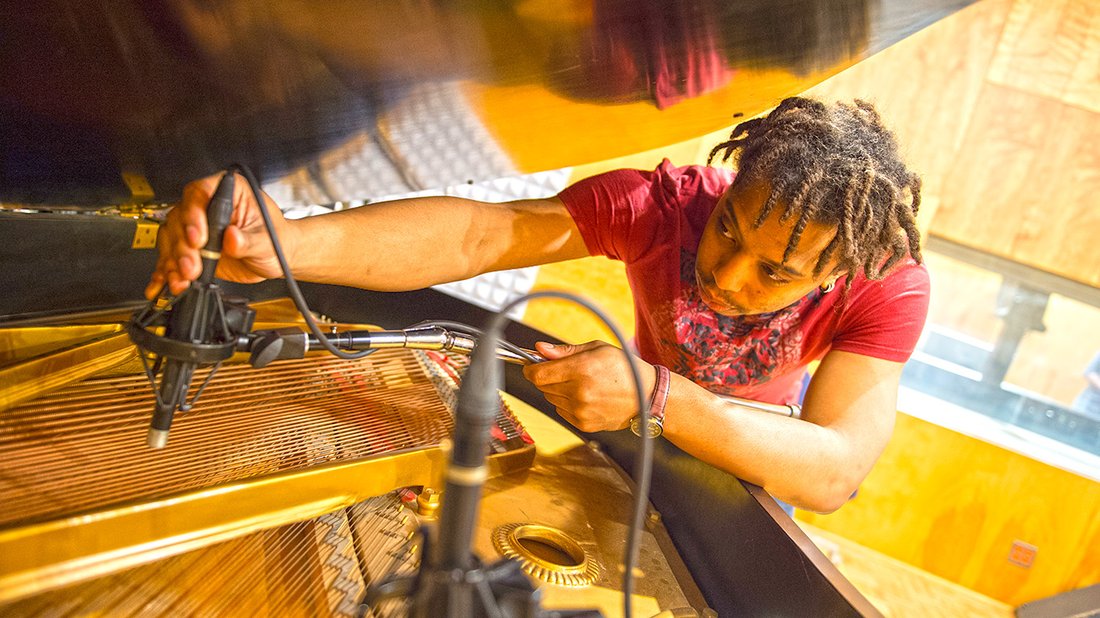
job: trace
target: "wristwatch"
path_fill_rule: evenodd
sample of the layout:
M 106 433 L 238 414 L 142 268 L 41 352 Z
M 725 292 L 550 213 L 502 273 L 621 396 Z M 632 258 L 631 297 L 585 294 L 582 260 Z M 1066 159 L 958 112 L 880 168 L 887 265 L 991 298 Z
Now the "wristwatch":
M 670 388 L 670 373 L 666 366 L 656 365 L 657 381 L 649 403 L 649 416 L 646 428 L 647 433 L 650 438 L 660 437 L 663 433 L 663 427 L 665 407 Z M 630 429 L 635 435 L 642 436 L 641 415 L 637 415 L 630 420 Z

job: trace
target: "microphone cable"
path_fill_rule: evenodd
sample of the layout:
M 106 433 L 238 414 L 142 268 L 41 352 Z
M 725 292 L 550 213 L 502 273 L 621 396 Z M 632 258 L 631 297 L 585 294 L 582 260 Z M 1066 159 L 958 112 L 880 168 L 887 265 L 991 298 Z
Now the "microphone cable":
M 282 270 L 289 294 L 296 307 L 306 322 L 311 334 L 315 336 L 326 350 L 339 358 L 349 360 L 360 359 L 376 351 L 375 349 L 368 349 L 355 352 L 348 352 L 339 349 L 323 334 L 312 314 L 291 271 L 280 243 L 270 215 L 267 210 L 267 204 L 259 182 L 253 174 L 246 166 L 239 164 L 232 164 L 226 169 L 226 174 L 239 173 L 245 178 L 258 206 L 277 259 Z
M 465 335 L 475 340 L 477 340 L 484 336 L 484 332 L 480 329 L 457 321 L 439 320 L 429 319 L 417 323 L 408 328 L 410 329 L 420 327 L 437 327 L 445 329 L 458 334 Z M 542 362 L 543 359 L 537 358 L 522 348 L 506 340 L 499 340 L 498 346 L 513 353 L 531 364 Z

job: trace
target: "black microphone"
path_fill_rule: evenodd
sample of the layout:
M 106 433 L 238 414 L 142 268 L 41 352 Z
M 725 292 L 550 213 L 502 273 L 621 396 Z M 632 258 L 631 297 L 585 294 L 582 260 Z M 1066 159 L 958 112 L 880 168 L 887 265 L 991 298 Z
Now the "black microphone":
M 481 566 L 471 550 L 482 487 L 486 479 L 491 427 L 500 408 L 498 389 L 503 386 L 502 372 L 496 357 L 496 335 L 492 331 L 475 345 L 469 366 L 463 379 L 455 411 L 452 449 L 445 477 L 445 486 L 435 542 L 425 542 L 426 560 L 416 578 L 409 615 L 415 618 L 438 616 L 459 617 L 488 615 L 483 594 L 489 592 L 489 583 L 485 576 L 478 578 L 456 578 L 455 573 L 480 570 Z M 368 594 L 367 605 L 372 602 Z
M 162 361 L 164 366 L 159 388 L 154 384 L 156 404 L 148 435 L 149 447 L 159 449 L 165 447 L 176 410 L 187 411 L 191 405 L 187 399 L 195 369 L 202 364 L 219 363 L 233 354 L 235 338 L 226 322 L 226 309 L 222 302 L 220 290 L 214 282 L 215 272 L 222 248 L 223 234 L 231 219 L 233 209 L 234 175 L 228 172 L 220 181 L 207 207 L 208 241 L 201 251 L 202 271 L 198 279 L 171 304 L 164 316 L 164 334 L 161 338 L 146 330 L 159 314 L 149 315 L 149 310 L 136 317 L 129 330 L 131 337 L 139 347 L 159 355 L 158 366 Z M 156 377 L 150 372 L 150 381 Z
M 490 431 L 500 410 L 499 389 L 503 388 L 503 375 L 501 365 L 496 356 L 497 340 L 495 331 L 490 330 L 476 345 L 458 395 L 455 414 L 451 457 L 446 473 L 446 484 L 441 509 L 436 564 L 445 569 L 470 568 L 472 538 L 475 527 L 482 486 L 488 475 L 487 459 L 490 448 Z

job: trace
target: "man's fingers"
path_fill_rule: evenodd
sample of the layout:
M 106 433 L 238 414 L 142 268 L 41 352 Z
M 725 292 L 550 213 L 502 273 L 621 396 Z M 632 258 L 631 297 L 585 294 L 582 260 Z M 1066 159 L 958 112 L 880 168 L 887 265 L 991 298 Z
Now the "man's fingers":
M 178 212 L 180 235 L 186 238 L 193 248 L 198 249 L 205 245 L 207 241 L 207 233 L 206 208 L 220 177 L 209 177 L 200 181 L 187 185 L 184 191 L 183 200 L 172 210 Z
M 164 277 L 159 271 L 155 271 L 152 275 L 144 293 L 145 298 L 151 300 L 157 296 L 164 284 Z
M 554 345 L 544 342 L 536 342 L 536 350 L 545 357 L 547 361 L 526 366 L 523 371 L 526 378 L 533 383 L 540 386 L 569 381 L 587 373 L 587 365 L 592 362 L 595 357 L 583 353 L 594 351 L 604 347 L 613 348 L 608 344 L 598 341 L 591 341 L 586 343 L 577 345 L 564 344 Z
M 188 224 L 184 230 L 184 236 L 190 248 L 198 249 L 206 245 L 207 239 L 207 230 L 203 227 L 193 224 Z
M 177 271 L 181 277 L 190 280 L 196 279 L 201 273 L 202 267 L 202 263 L 196 254 L 187 253 L 179 257 L 177 261 L 178 265 Z
M 201 271 L 201 263 L 197 249 L 191 247 L 188 240 L 177 235 L 175 238 L 171 238 L 165 248 L 169 257 L 168 267 L 178 271 L 182 276 L 193 278 L 198 276 Z
M 565 344 L 555 345 L 548 342 L 538 341 L 535 345 L 535 350 L 547 360 L 556 360 L 568 355 L 567 348 L 572 347 Z
M 169 289 L 169 293 L 173 295 L 177 295 L 181 293 L 190 286 L 190 280 L 181 277 L 177 271 L 173 271 L 168 274 L 167 278 Z
M 583 352 L 595 349 L 607 344 L 600 341 L 591 341 L 581 344 L 555 344 L 540 341 L 536 343 L 536 350 L 546 358 L 550 360 L 557 360 Z
M 567 359 L 554 361 L 550 360 L 525 366 L 522 371 L 527 379 L 541 389 L 556 384 L 565 383 L 576 379 L 576 373 L 573 368 L 574 363 Z
M 230 256 L 238 258 L 246 257 L 249 244 L 247 237 L 236 224 L 230 224 L 225 230 L 223 237 L 223 253 Z
M 562 381 L 562 382 L 540 385 L 536 385 L 545 397 L 556 397 L 564 401 L 570 402 L 575 405 L 584 398 L 582 393 L 578 390 L 579 386 L 576 381 Z
M 575 427 L 577 427 L 579 420 L 573 415 L 569 409 L 560 407 L 556 407 L 555 409 L 558 415 Z
M 189 287 L 190 283 L 201 274 L 202 264 L 199 251 L 208 242 L 206 207 L 221 178 L 220 174 L 189 183 L 185 188 L 180 202 L 170 210 L 158 236 L 158 262 L 145 290 L 146 298 L 154 298 L 166 284 L 170 294 L 179 294 Z M 245 207 L 247 200 L 241 199 L 234 206 Z M 245 183 L 240 181 L 237 188 L 244 188 Z M 237 241 L 237 248 L 245 244 Z M 243 192 L 237 193 L 242 196 L 247 195 Z

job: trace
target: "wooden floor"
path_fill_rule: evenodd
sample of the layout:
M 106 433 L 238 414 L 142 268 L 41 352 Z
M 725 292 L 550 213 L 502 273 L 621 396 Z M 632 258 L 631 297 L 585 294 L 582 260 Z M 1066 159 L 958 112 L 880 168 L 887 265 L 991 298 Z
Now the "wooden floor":
M 971 617 L 1010 617 L 1015 615 L 1011 606 L 864 547 L 801 521 L 795 520 L 834 563 L 844 576 L 888 618 Z

